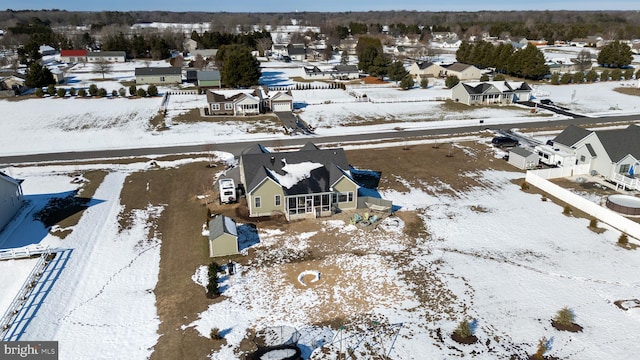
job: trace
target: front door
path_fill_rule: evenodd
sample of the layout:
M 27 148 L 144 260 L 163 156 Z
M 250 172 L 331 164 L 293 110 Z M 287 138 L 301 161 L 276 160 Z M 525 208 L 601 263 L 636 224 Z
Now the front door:
M 313 196 L 307 196 L 306 199 L 306 213 L 312 213 L 313 211 Z

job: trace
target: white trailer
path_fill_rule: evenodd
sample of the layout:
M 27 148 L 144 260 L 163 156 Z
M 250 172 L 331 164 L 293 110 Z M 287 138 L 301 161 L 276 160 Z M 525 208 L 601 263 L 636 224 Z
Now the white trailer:
M 227 178 L 218 180 L 220 199 L 220 203 L 232 203 L 236 201 L 236 192 L 235 185 L 233 179 L 225 179 Z

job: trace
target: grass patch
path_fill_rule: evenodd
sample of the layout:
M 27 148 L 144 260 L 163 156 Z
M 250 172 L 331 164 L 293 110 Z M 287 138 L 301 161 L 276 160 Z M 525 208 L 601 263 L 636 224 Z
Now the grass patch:
M 252 125 L 249 133 L 279 133 L 282 128 L 282 124 L 275 115 L 268 114 L 253 116 L 239 116 L 235 117 L 231 116 L 202 116 L 199 109 L 192 109 L 184 113 L 171 118 L 174 123 L 198 123 L 202 122 L 217 123 L 241 122 L 247 124 L 247 123 Z M 277 132 L 273 130 L 278 128 Z
M 614 91 L 622 94 L 629 95 L 640 96 L 640 88 L 624 87 L 616 87 L 618 88 L 614 88 Z

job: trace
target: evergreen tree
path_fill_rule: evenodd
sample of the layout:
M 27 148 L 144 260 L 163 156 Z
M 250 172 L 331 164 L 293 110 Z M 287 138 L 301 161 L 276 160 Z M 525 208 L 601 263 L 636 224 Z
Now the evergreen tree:
M 448 76 L 445 81 L 445 83 L 446 87 L 450 89 L 457 85 L 460 81 L 458 77 L 454 75 L 450 76 Z
M 598 75 L 596 71 L 592 69 L 588 72 L 587 73 L 585 78 L 587 82 L 592 83 L 596 81 L 598 77 Z
M 401 80 L 399 85 L 401 89 L 406 90 L 407 90 L 413 87 L 414 86 L 414 82 L 413 77 L 409 74 L 407 73 Z
M 600 81 L 608 81 L 610 77 L 610 72 L 607 70 L 605 70 L 601 72 L 600 77 L 599 76 Z
M 73 87 L 72 86 L 69 90 L 69 95 L 71 96 L 75 96 L 76 94 L 76 89 Z
M 633 69 L 629 68 L 624 71 L 623 76 L 625 80 L 630 80 L 633 76 Z
M 55 80 L 52 73 L 48 68 L 44 67 L 38 62 L 34 62 L 27 68 L 26 74 L 25 85 L 30 88 L 43 87 L 47 86 L 51 84 L 55 84 Z
M 563 84 L 567 84 L 571 83 L 572 77 L 573 76 L 569 73 L 564 73 L 560 78 L 560 83 Z
M 480 81 L 484 82 L 489 81 L 489 76 L 485 73 L 486 74 L 482 74 L 480 78 Z
M 429 83 L 427 78 L 422 78 L 420 82 L 420 86 L 422 89 L 426 89 L 427 88 Z
M 635 79 L 640 79 L 640 70 L 638 70 L 635 74 Z
M 147 89 L 147 92 L 149 96 L 153 97 L 158 95 L 158 90 L 156 86 L 154 85 L 149 85 Z
M 56 89 L 54 85 L 55 84 L 49 84 L 47 87 L 47 94 L 50 96 L 54 96 L 56 93 Z
M 502 74 L 497 74 L 496 76 L 495 74 L 494 81 L 505 81 L 505 76 Z
M 261 75 L 260 64 L 258 60 L 252 55 L 250 49 L 241 45 L 224 45 L 219 50 L 216 56 L 216 62 L 222 64 L 221 71 L 222 82 L 228 87 L 232 88 L 245 87 L 250 87 L 258 84 Z
M 140 97 L 146 97 L 147 95 L 147 93 L 145 89 L 141 88 L 140 88 L 138 89 L 137 90 L 137 96 Z
M 605 67 L 616 68 L 620 68 L 624 67 L 628 65 L 632 62 L 633 58 L 631 48 L 627 45 L 618 41 L 615 41 L 603 47 L 599 54 L 597 59 L 598 63 Z
M 341 56 L 340 63 L 344 65 L 348 64 L 349 60 L 349 56 L 347 51 L 345 50 L 343 50 L 341 54 Z
M 377 60 L 377 66 L 384 62 L 380 57 L 384 55 L 382 46 L 380 39 L 364 36 L 360 37 L 356 46 L 356 53 L 358 57 L 358 66 L 361 71 L 368 73 L 372 73 L 370 67 L 374 66 L 374 64 Z
M 495 67 L 496 71 L 503 73 L 506 73 L 508 70 L 508 66 L 509 60 L 514 53 L 514 49 L 512 45 L 508 43 L 503 43 L 497 46 L 495 53 L 494 62 L 491 66 Z
M 36 97 L 42 98 L 44 96 L 44 92 L 43 92 L 42 88 L 38 87 L 39 88 L 36 88 L 34 93 Z
M 137 94 L 137 89 L 135 85 L 130 85 L 129 90 L 130 97 L 131 96 L 136 96 Z
M 580 83 L 584 82 L 585 76 L 583 72 L 579 71 L 579 72 L 574 73 L 572 77 L 572 82 L 575 83 Z
M 92 83 L 89 87 L 88 93 L 92 96 L 96 96 L 98 92 L 98 88 L 97 85 L 93 84 Z
M 388 68 L 388 73 L 389 79 L 396 82 L 402 80 L 408 75 L 408 72 L 404 67 L 401 61 L 394 61 Z
M 87 93 L 85 89 L 84 88 L 80 88 L 77 93 L 79 97 L 86 97 L 87 95 Z
M 508 66 L 509 73 L 516 76 L 530 79 L 539 80 L 549 73 L 549 68 L 545 63 L 544 55 L 536 46 L 529 44 L 524 48 L 514 53 L 510 58 Z
M 550 81 L 552 85 L 559 85 L 560 83 L 560 77 L 559 73 L 553 73 L 551 76 Z
M 619 81 L 622 77 L 622 71 L 619 69 L 617 68 L 611 71 L 611 80 L 615 81 Z
M 473 50 L 473 45 L 466 41 L 463 41 L 460 46 L 456 52 L 456 60 L 459 62 L 469 64 L 471 63 L 471 54 Z

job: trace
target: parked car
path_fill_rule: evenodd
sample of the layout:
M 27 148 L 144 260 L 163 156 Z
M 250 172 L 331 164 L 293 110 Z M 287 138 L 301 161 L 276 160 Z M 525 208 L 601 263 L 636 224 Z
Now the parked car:
M 548 105 L 554 105 L 553 101 L 549 99 L 541 99 L 540 102 L 541 104 Z
M 492 145 L 495 147 L 503 148 L 504 147 L 514 147 L 519 145 L 519 141 L 515 139 L 507 136 L 500 136 L 498 137 L 494 137 L 492 140 Z

